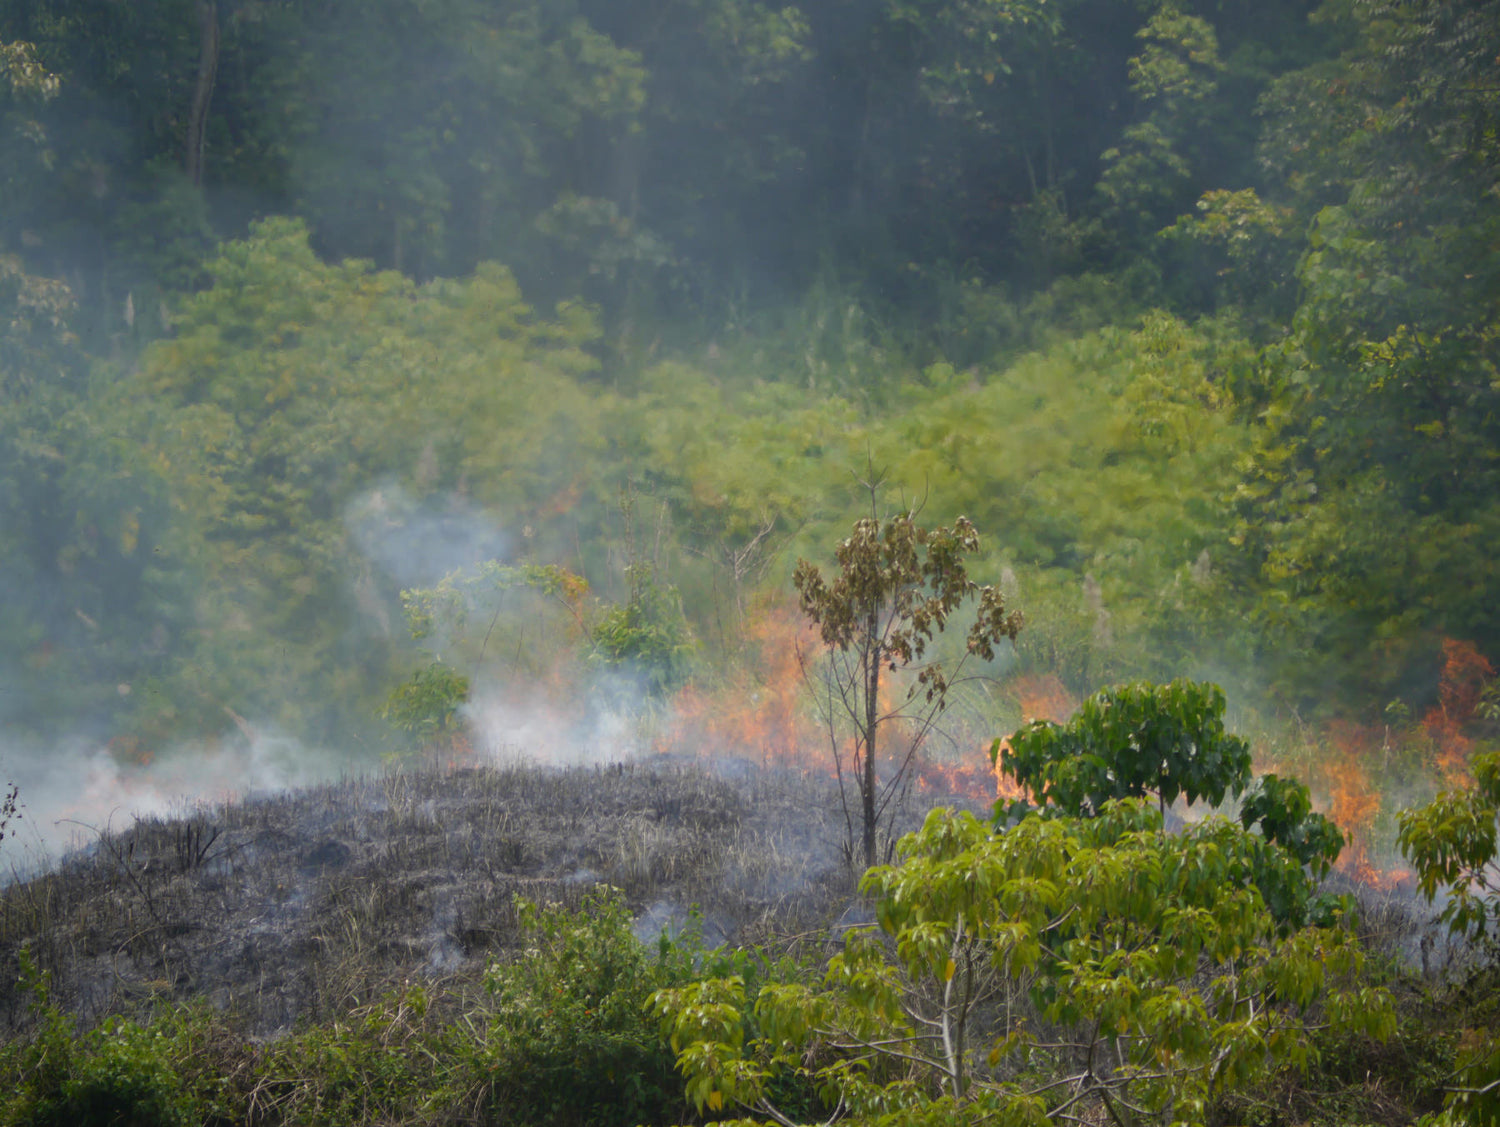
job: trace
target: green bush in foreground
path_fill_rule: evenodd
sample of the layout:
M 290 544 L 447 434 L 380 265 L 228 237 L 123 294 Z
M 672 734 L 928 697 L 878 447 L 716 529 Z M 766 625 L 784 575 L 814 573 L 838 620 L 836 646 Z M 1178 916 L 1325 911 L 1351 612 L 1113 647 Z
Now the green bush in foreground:
M 901 840 L 902 864 L 869 870 L 861 886 L 877 903 L 879 927 L 852 931 L 820 983 L 770 983 L 753 992 L 735 975 L 659 992 L 652 1000 L 699 1111 L 738 1108 L 760 1121 L 795 1122 L 776 1102 L 774 1083 L 801 1076 L 860 1123 L 1044 1124 L 1050 1122 L 1203 1123 L 1216 1102 L 1286 1066 L 1306 1066 L 1321 1026 L 1387 1037 L 1395 1024 L 1389 995 L 1361 983 L 1362 953 L 1343 927 L 1306 927 L 1286 935 L 1252 879 L 1266 840 L 1223 818 L 1210 818 L 1177 834 L 1164 833 L 1159 810 L 1143 799 L 1107 800 L 1093 818 L 1031 816 L 997 834 L 966 813 L 934 810 L 921 831 Z
M 145 1027 L 116 1018 L 81 1036 L 74 1036 L 70 1022 L 50 1001 L 48 975 L 39 971 L 26 948 L 21 949 L 22 982 L 31 995 L 36 1028 L 29 1038 L 8 1043 L 0 1052 L 0 1085 L 9 1086 L 10 1094 L 0 1105 L 0 1124 L 42 1127 L 184 1127 L 204 1121 L 204 1109 L 173 1066 L 181 1047 L 166 1023 Z
M 1444 904 L 1440 917 L 1452 932 L 1486 945 L 1492 957 L 1500 950 L 1500 851 L 1496 845 L 1500 827 L 1500 750 L 1487 750 L 1472 758 L 1474 782 L 1465 789 L 1443 793 L 1423 807 L 1406 810 L 1400 816 L 1399 842 L 1418 873 L 1420 891 L 1430 903 L 1442 893 Z M 1447 1107 L 1435 1123 L 1495 1127 L 1500 1124 L 1500 1038 L 1495 1031 L 1496 1007 L 1493 1001 L 1477 1015 L 1482 1022 L 1463 1036 L 1463 1057 L 1449 1092 Z M 1493 999 L 1500 967 L 1492 963 L 1479 977 Z
M 1313 811 L 1309 790 L 1295 779 L 1268 774 L 1253 778 L 1250 745 L 1227 732 L 1223 719 L 1226 698 L 1218 685 L 1181 678 L 1164 685 L 1137 682 L 1104 689 L 1085 700 L 1076 715 L 1065 724 L 1035 719 L 1005 741 L 996 740 L 991 752 L 997 768 L 1031 795 L 1043 812 L 1087 818 L 1113 799 L 1154 796 L 1164 819 L 1167 807 L 1181 800 L 1186 807 L 1202 800 L 1217 808 L 1229 797 L 1240 800 L 1237 821 L 1254 836 L 1245 842 L 1256 888 L 1279 923 L 1288 931 L 1309 922 L 1324 924 L 1352 906 L 1349 899 L 1318 893 L 1317 882 L 1327 875 L 1345 844 L 1341 830 L 1325 816 Z M 1032 806 L 1020 800 L 996 809 L 997 825 L 1027 813 Z
M 750 955 L 707 952 L 692 927 L 677 941 L 664 937 L 650 950 L 634 938 L 629 910 L 617 890 L 599 890 L 576 909 L 519 903 L 525 949 L 514 962 L 493 962 L 484 974 L 484 991 L 463 999 L 461 1008 L 424 985 L 410 985 L 327 1023 L 308 1026 L 263 1046 L 250 1044 L 230 1031 L 227 1018 L 206 1009 L 175 1006 L 142 1023 L 118 1018 L 82 1035 L 48 997 L 46 978 L 24 959 L 36 1023 L 31 1032 L 0 1047 L 0 1127 L 197 1127 L 210 1124 L 324 1125 L 338 1127 L 365 1124 L 499 1124 L 542 1127 L 624 1127 L 681 1122 L 688 1114 L 672 1057 L 645 1005 L 653 991 L 682 984 L 703 973 L 754 973 Z

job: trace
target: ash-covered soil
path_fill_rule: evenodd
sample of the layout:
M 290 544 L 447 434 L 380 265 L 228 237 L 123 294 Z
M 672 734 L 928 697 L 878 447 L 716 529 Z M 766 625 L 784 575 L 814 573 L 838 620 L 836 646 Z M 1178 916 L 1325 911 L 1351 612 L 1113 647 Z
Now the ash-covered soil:
M 645 940 L 681 925 L 697 905 L 708 941 L 750 942 L 861 915 L 843 845 L 846 829 L 836 786 L 819 777 L 748 769 L 733 779 L 698 766 L 663 763 L 563 770 L 520 764 L 443 772 L 402 770 L 206 809 L 175 820 L 146 819 L 99 839 L 45 875 L 12 884 L 0 894 L 0 1020 L 9 1030 L 28 1024 L 27 996 L 17 989 L 22 944 L 52 977 L 52 997 L 88 1025 L 111 1013 L 136 1013 L 158 1001 L 202 998 L 251 1034 L 271 1034 L 304 1019 L 333 1018 L 407 980 L 475 977 L 489 957 L 504 957 L 517 942 L 515 897 L 574 904 L 600 883 L 624 890 Z M 940 797 L 929 795 L 901 818 L 911 825 Z

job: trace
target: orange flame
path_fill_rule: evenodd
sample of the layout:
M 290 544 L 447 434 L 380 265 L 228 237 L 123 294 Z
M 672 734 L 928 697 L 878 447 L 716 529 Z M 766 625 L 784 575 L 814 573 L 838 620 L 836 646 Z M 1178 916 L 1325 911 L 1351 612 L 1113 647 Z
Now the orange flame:
M 658 741 L 658 751 L 717 757 L 738 757 L 769 766 L 806 767 L 811 750 L 822 746 L 816 720 L 801 704 L 803 681 L 797 647 L 806 651 L 813 638 L 810 626 L 791 607 L 773 607 L 746 624 L 746 658 L 716 686 L 693 683 L 680 690 L 673 701 L 673 720 Z
M 1056 674 L 1023 674 L 1013 680 L 1010 687 L 1019 705 L 1023 724 L 1040 719 L 1060 724 L 1066 722 L 1077 710 L 1079 702 Z M 1002 756 L 1010 750 L 1009 737 L 1001 738 L 999 750 L 993 765 L 993 777 L 996 799 L 1005 800 L 1027 797 L 1025 790 L 1001 770 Z
M 1329 794 L 1328 816 L 1344 830 L 1348 843 L 1339 860 L 1339 867 L 1362 882 L 1380 885 L 1386 880 L 1371 862 L 1370 846 L 1375 820 L 1380 810 L 1381 798 L 1372 781 L 1366 763 L 1381 746 L 1380 735 L 1371 728 L 1346 722 L 1337 722 L 1329 727 L 1327 753 L 1320 764 L 1321 782 Z
M 1423 717 L 1422 728 L 1435 744 L 1435 762 L 1446 784 L 1451 787 L 1464 786 L 1469 780 L 1468 762 L 1475 742 L 1464 730 L 1473 720 L 1485 686 L 1495 673 L 1493 667 L 1471 642 L 1443 639 L 1444 667 L 1439 688 L 1439 703 Z
M 1038 719 L 1046 719 L 1059 724 L 1064 723 L 1076 712 L 1079 702 L 1056 674 L 1025 674 L 1014 678 L 1011 688 L 1020 706 L 1023 724 Z

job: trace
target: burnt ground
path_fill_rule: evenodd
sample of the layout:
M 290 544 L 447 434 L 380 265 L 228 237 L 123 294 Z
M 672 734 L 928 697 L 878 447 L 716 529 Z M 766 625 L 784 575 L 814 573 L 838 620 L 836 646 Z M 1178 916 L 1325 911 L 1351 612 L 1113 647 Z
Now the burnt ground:
M 112 1013 L 138 1013 L 159 1001 L 205 1000 L 250 1034 L 270 1035 L 299 1021 L 333 1018 L 413 979 L 474 981 L 488 959 L 514 949 L 518 938 L 515 897 L 574 905 L 601 883 L 623 889 L 644 939 L 681 925 L 697 905 L 708 941 L 749 942 L 829 926 L 848 913 L 861 914 L 844 848 L 844 822 L 835 785 L 815 776 L 745 769 L 735 779 L 666 761 L 564 770 L 519 764 L 452 771 L 399 770 L 192 812 L 176 819 L 145 819 L 98 839 L 44 875 L 13 883 L 0 894 L 0 1025 L 13 1030 L 28 1024 L 28 997 L 16 987 L 23 944 L 52 979 L 52 999 L 89 1025 Z M 923 811 L 908 808 L 902 821 L 912 825 Z

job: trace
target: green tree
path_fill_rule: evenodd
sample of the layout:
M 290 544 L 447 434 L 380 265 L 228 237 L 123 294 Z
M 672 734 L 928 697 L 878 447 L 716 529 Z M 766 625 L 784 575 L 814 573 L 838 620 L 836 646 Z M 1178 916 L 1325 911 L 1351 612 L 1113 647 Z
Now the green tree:
M 727 976 L 657 993 L 653 1002 L 699 1111 L 739 1107 L 756 1121 L 799 1122 L 777 1105 L 774 1082 L 788 1076 L 807 1077 L 850 1122 L 881 1124 L 1111 1122 L 1125 1124 L 1206 1122 L 1215 1099 L 1246 1088 L 1278 1067 L 1298 1067 L 1311 1059 L 1313 1033 L 1322 1026 L 1388 1036 L 1395 1024 L 1389 996 L 1361 983 L 1362 954 L 1344 928 L 1306 928 L 1284 935 L 1248 877 L 1264 841 L 1229 821 L 1213 817 L 1174 834 L 1163 833 L 1159 812 L 1140 798 L 1108 801 L 1095 818 L 1032 817 L 994 834 L 967 813 L 933 810 L 921 831 L 902 839 L 900 865 L 871 869 L 861 887 L 875 899 L 880 931 L 853 930 L 819 982 L 775 982 L 748 996 L 742 979 Z
M 255 115 L 247 111 L 245 89 L 263 78 L 267 40 L 283 27 L 291 5 L 230 0 L 172 0 L 147 6 L 110 4 L 91 0 L 43 0 L 37 3 L 0 4 L 0 36 L 15 34 L 35 44 L 36 56 L 61 79 L 56 97 L 37 116 L 49 136 L 50 172 L 44 179 L 30 177 L 10 216 L 28 231 L 28 258 L 39 270 L 69 277 L 82 306 L 78 329 L 92 345 L 158 337 L 169 329 L 160 315 L 164 293 L 197 285 L 220 226 L 243 229 L 247 189 L 267 199 L 283 199 L 272 144 Z
M 445 738 L 450 738 L 459 725 L 460 709 L 469 697 L 470 686 L 468 678 L 442 663 L 434 661 L 414 674 L 391 691 L 381 712 L 382 717 L 423 747 L 434 747 Z
M 638 561 L 625 568 L 629 591 L 627 600 L 604 609 L 589 627 L 593 659 L 622 673 L 633 686 L 651 696 L 662 696 L 681 684 L 685 677 L 687 660 L 692 648 L 692 640 L 676 589 L 659 583 L 650 564 Z
M 1236 538 L 1266 595 L 1251 607 L 1288 696 L 1300 701 L 1331 677 L 1352 697 L 1375 689 L 1385 700 L 1433 666 L 1438 634 L 1473 639 L 1485 653 L 1500 645 L 1500 624 L 1488 574 L 1498 546 L 1499 387 L 1493 378 L 1500 275 L 1492 249 L 1500 223 L 1500 202 L 1490 190 L 1500 166 L 1500 99 L 1491 78 L 1500 38 L 1496 4 L 1425 0 L 1416 4 L 1358 4 L 1355 41 L 1341 60 L 1288 75 L 1267 93 L 1262 153 L 1276 179 L 1266 198 L 1293 207 L 1295 221 L 1309 225 L 1297 274 L 1299 299 L 1289 333 L 1268 348 L 1262 374 L 1265 429 L 1237 500 L 1242 520 Z
M 639 58 L 590 26 L 572 3 L 538 0 L 498 5 L 466 0 L 435 7 L 410 0 L 384 0 L 376 5 L 326 0 L 307 11 L 296 39 L 281 44 L 262 92 L 261 111 L 271 116 L 287 157 L 291 192 L 321 246 L 336 257 L 360 256 L 420 278 L 465 274 L 485 258 L 501 258 L 527 275 L 530 287 L 549 285 L 537 221 L 564 198 L 604 196 L 606 156 L 637 120 L 645 95 Z M 576 296 L 576 275 L 551 293 L 552 300 Z
M 1343 847 L 1343 835 L 1325 816 L 1312 811 L 1309 793 L 1299 782 L 1269 774 L 1252 779 L 1250 749 L 1244 740 L 1228 733 L 1223 722 L 1224 695 L 1217 685 L 1182 680 L 1166 685 L 1135 683 L 1102 690 L 1084 701 L 1076 716 L 1064 725 L 1037 719 L 991 749 L 998 769 L 1024 788 L 1039 806 L 1073 817 L 1091 817 L 1115 799 L 1155 796 L 1161 815 L 1180 798 L 1188 805 L 1202 800 L 1217 808 L 1229 797 L 1241 799 L 1238 820 L 1246 832 L 1258 832 L 1268 845 L 1255 860 L 1255 879 L 1264 900 L 1278 920 L 1299 926 L 1310 913 L 1327 916 L 1335 901 L 1312 901 L 1315 882 L 1327 874 Z M 1030 809 L 1023 801 L 996 811 L 997 823 Z
M 1500 832 L 1500 750 L 1477 754 L 1472 763 L 1474 782 L 1465 789 L 1444 792 L 1425 806 L 1403 810 L 1399 816 L 1399 842 L 1403 853 L 1416 867 L 1419 890 L 1430 903 L 1441 894 L 1445 896 L 1441 918 L 1452 931 L 1477 940 L 1486 936 L 1500 919 L 1500 867 L 1497 863 L 1497 836 Z
M 839 570 L 829 582 L 816 565 L 800 559 L 793 578 L 802 611 L 818 629 L 826 651 L 817 692 L 833 739 L 833 758 L 842 785 L 845 780 L 842 724 L 853 734 L 847 759 L 859 805 L 860 853 L 867 866 L 876 863 L 878 829 L 912 759 L 937 720 L 951 684 L 970 657 L 989 662 L 1003 639 L 1014 639 L 1022 624 L 1018 614 L 1007 611 L 1000 591 L 971 581 L 963 560 L 980 546 L 977 531 L 962 517 L 950 528 L 923 529 L 911 510 L 882 521 L 875 510 L 878 482 L 867 483 L 872 511 L 834 551 Z M 951 671 L 927 651 L 963 604 L 974 599 L 974 618 L 967 631 L 965 651 Z M 881 737 L 903 723 L 912 728 L 905 745 L 893 755 L 894 769 L 881 778 L 877 760 L 886 743 Z M 881 695 L 883 676 L 913 673 L 904 702 L 891 707 Z M 855 828 L 844 798 L 851 853 L 855 845 Z
M 1085 700 L 1077 715 L 1065 724 L 1036 719 L 1005 742 L 997 740 L 992 749 L 998 767 L 1034 796 L 1039 804 L 1052 805 L 1073 816 L 1090 816 L 1112 799 L 1155 795 L 1162 810 L 1180 797 L 1189 804 L 1202 799 L 1218 807 L 1231 792 L 1237 799 L 1251 778 L 1251 756 L 1245 741 L 1228 733 L 1223 724 L 1224 697 L 1218 686 L 1182 680 L 1163 686 L 1140 683 L 1106 689 Z
M 4 217 L 0 217 L 0 250 L 13 251 L 19 244 L 27 209 L 23 202 L 40 187 L 55 159 L 38 112 L 57 95 L 61 79 L 41 64 L 32 45 L 24 42 L 7 42 L 0 37 L 0 168 L 0 187 L 9 203 Z
M 1444 902 L 1440 917 L 1452 932 L 1485 944 L 1492 953 L 1500 939 L 1496 924 L 1500 919 L 1500 852 L 1500 751 L 1491 750 L 1475 755 L 1472 761 L 1473 783 L 1464 789 L 1443 793 L 1423 807 L 1404 810 L 1399 816 L 1399 841 L 1403 853 L 1415 866 L 1420 892 L 1430 903 L 1442 895 Z M 1434 1122 L 1482 1127 L 1500 1120 L 1500 1041 L 1492 1029 L 1472 1031 L 1464 1040 L 1464 1050 L 1447 1097 L 1445 1111 Z
M 1103 153 L 1104 169 L 1096 188 L 1103 200 L 1102 217 L 1128 248 L 1161 227 L 1186 204 L 1194 170 L 1191 155 L 1182 150 L 1202 128 L 1222 70 L 1215 30 L 1206 20 L 1183 12 L 1174 5 L 1163 5 L 1137 34 L 1144 47 L 1129 63 L 1130 90 L 1142 107 L 1143 117 L 1125 128 L 1119 145 Z
M 24 227 L 9 246 L 10 230 L 0 221 L 0 596 L 0 676 L 12 687 L 0 702 L 0 716 L 11 729 L 55 739 L 59 726 L 104 726 L 131 705 L 125 694 L 162 664 L 162 646 L 181 593 L 170 566 L 163 566 L 155 552 L 170 518 L 159 478 L 124 432 L 138 413 L 116 394 L 107 373 L 95 373 L 75 329 L 79 309 L 72 289 L 62 281 L 34 272 L 19 252 L 25 249 Z M 5 117 L 6 83 L 0 75 L 0 149 L 24 140 L 6 133 L 11 126 L 25 133 L 31 120 Z M 46 85 L 50 79 L 7 46 L 14 80 Z
M 533 316 L 507 270 L 486 265 L 467 281 L 418 285 L 394 272 L 375 272 L 367 263 L 323 264 L 313 252 L 302 224 L 278 219 L 257 226 L 248 240 L 228 244 L 212 266 L 215 285 L 182 304 L 174 337 L 149 349 L 129 391 L 152 408 L 146 440 L 181 516 L 168 555 L 195 573 L 199 597 L 174 677 L 173 708 L 212 732 L 228 707 L 242 715 L 272 716 L 293 732 L 331 734 L 354 722 L 349 709 L 376 710 L 370 695 L 387 682 L 398 647 L 389 619 L 399 581 L 363 555 L 347 521 L 361 497 L 377 525 L 399 532 L 403 514 L 391 498 L 407 487 L 419 498 L 462 481 L 477 505 L 501 507 L 523 520 L 580 470 L 559 457 L 561 427 L 586 450 L 590 408 L 576 381 L 596 363 L 583 347 L 594 339 L 592 321 L 572 311 L 553 323 Z

